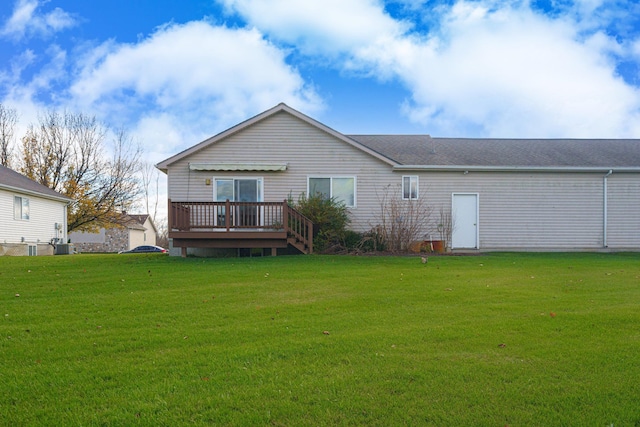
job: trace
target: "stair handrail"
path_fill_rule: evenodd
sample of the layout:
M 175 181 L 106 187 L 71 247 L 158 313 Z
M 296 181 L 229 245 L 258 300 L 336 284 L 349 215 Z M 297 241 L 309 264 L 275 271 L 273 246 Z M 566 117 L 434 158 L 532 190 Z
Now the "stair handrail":
M 303 244 L 307 248 L 309 254 L 313 252 L 313 222 L 303 214 L 289 204 L 285 198 L 283 206 L 286 208 L 283 210 L 284 218 L 284 225 L 288 235 L 292 236 L 297 241 Z

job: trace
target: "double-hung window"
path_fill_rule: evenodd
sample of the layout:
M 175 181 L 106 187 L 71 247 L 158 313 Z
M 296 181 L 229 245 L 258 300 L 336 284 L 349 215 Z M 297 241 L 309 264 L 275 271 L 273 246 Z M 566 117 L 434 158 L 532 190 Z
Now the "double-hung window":
M 418 176 L 402 176 L 402 196 L 403 200 L 418 200 Z
M 308 190 L 307 194 L 312 195 L 320 194 L 327 198 L 333 198 L 339 202 L 343 202 L 348 207 L 356 207 L 356 181 L 355 177 L 308 177 Z
M 29 220 L 29 199 L 24 197 L 18 196 L 14 196 L 14 219 L 19 220 Z

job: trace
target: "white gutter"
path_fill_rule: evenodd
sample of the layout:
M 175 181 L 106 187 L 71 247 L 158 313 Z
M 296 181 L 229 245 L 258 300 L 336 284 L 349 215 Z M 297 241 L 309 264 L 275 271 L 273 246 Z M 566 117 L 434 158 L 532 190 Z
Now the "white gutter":
M 453 172 L 457 171 L 462 172 L 542 172 L 595 173 L 606 173 L 613 170 L 609 167 L 567 167 L 559 166 L 555 167 L 515 166 L 465 166 L 457 165 L 453 166 L 449 165 L 397 165 L 393 167 L 393 171 L 430 171 Z M 640 173 L 640 167 L 619 167 L 615 168 L 615 173 Z
M 608 213 L 608 196 L 607 191 L 608 187 L 607 182 L 608 178 L 613 172 L 613 170 L 609 170 L 603 177 L 603 247 L 606 248 L 608 247 L 607 237 Z

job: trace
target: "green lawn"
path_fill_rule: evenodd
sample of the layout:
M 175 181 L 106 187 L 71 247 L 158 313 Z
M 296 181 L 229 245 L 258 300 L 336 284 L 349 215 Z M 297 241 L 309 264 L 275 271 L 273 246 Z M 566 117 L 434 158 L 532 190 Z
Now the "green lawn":
M 307 256 L 231 259 L 184 259 L 155 255 L 83 255 L 44 257 L 0 258 L 0 425 L 149 425 L 299 425 L 570 426 L 640 426 L 640 254 L 493 254 L 480 256 L 440 256 L 423 265 L 418 257 L 355 257 Z

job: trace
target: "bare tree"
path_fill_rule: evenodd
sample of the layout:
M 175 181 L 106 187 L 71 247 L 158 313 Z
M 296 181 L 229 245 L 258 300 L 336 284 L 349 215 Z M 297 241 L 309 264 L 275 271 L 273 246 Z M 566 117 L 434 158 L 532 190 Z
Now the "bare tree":
M 63 113 L 49 111 L 39 117 L 38 126 L 31 125 L 23 139 L 22 166 L 21 171 L 28 177 L 73 199 L 68 210 L 68 231 L 77 230 L 94 231 L 103 226 L 118 224 L 121 212 L 128 209 L 139 195 L 139 183 L 136 177 L 140 164 L 140 148 L 129 138 L 124 130 L 115 131 L 110 156 L 106 154 L 105 142 L 109 133 L 107 128 L 92 117 L 83 114 Z
M 0 164 L 7 167 L 11 167 L 12 161 L 15 128 L 17 123 L 17 111 L 14 109 L 5 107 L 3 104 L 0 104 Z
M 450 207 L 448 208 L 442 205 L 439 211 L 439 220 L 437 225 L 437 229 L 443 242 L 446 249 L 451 249 L 451 244 L 453 232 L 455 229 L 455 225 L 454 218 L 451 211 Z
M 162 247 L 167 248 L 169 247 L 168 228 L 168 224 L 165 218 L 159 223 L 155 223 L 157 228 L 156 244 Z
M 399 252 L 408 250 L 411 244 L 421 240 L 425 232 L 431 225 L 431 218 L 432 210 L 423 199 L 409 200 L 405 200 L 401 198 L 401 192 L 399 186 L 393 187 L 389 185 L 383 188 L 383 193 L 378 195 L 380 206 L 380 210 L 376 219 L 377 223 L 375 228 L 386 248 L 393 252 Z
M 157 218 L 159 199 L 158 195 L 160 175 L 158 169 L 156 169 L 154 165 L 150 163 L 146 163 L 141 166 L 141 177 L 146 213 L 150 215 L 155 223 Z
M 150 215 L 157 229 L 156 238 L 157 244 L 164 247 L 168 247 L 168 228 L 166 216 L 160 218 L 158 208 L 160 201 L 159 195 L 160 185 L 160 180 L 161 176 L 159 170 L 151 163 L 144 163 L 141 168 L 141 181 L 143 190 L 144 201 L 146 213 Z

